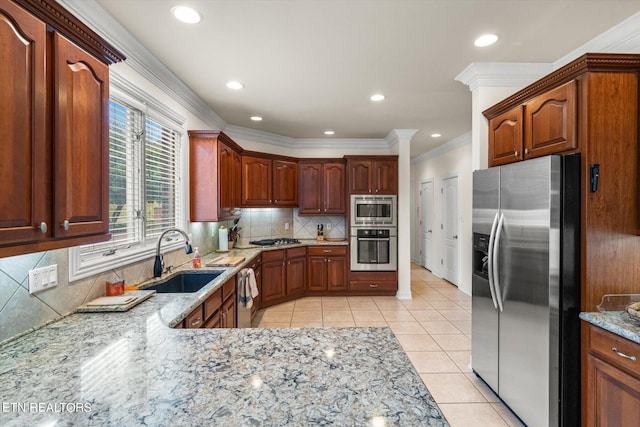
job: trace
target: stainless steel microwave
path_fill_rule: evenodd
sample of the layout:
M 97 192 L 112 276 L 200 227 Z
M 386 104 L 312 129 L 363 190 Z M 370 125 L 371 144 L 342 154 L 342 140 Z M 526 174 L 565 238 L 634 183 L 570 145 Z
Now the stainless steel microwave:
M 397 195 L 351 195 L 350 216 L 350 223 L 351 227 L 375 226 L 382 226 L 393 227 L 397 226 Z

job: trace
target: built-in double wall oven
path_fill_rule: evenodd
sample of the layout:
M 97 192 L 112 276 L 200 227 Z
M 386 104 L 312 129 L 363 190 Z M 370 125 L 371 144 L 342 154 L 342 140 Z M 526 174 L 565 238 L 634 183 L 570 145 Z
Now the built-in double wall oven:
M 350 231 L 351 271 L 395 271 L 397 267 L 397 195 L 351 195 L 350 216 Z

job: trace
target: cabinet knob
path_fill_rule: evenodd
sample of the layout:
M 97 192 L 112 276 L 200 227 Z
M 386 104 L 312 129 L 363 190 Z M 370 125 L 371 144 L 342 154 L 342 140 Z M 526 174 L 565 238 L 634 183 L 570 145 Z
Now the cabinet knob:
M 196 326 L 200 324 L 201 322 L 201 318 L 198 318 L 191 321 L 191 326 Z
M 63 229 L 66 231 L 70 230 L 69 229 L 69 225 L 70 225 L 68 220 L 64 220 L 63 224 L 62 225 Z
M 524 150 L 524 154 L 527 155 L 529 152 L 528 148 L 525 148 Z
M 519 151 L 516 150 L 514 154 L 514 157 L 518 157 L 519 155 Z
M 316 210 L 319 212 L 321 212 L 321 209 Z
M 369 285 L 371 288 L 377 288 L 378 286 L 378 284 L 375 284 L 373 283 Z
M 331 261 L 331 259 L 328 259 L 327 262 L 330 263 Z
M 41 222 L 38 228 L 43 234 L 47 232 L 48 231 L 48 227 L 46 222 Z

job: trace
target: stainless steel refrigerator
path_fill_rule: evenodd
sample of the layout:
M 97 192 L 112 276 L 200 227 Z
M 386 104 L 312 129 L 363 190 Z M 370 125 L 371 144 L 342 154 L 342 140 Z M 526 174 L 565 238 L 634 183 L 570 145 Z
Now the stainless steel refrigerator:
M 472 369 L 513 411 L 528 427 L 549 426 L 579 426 L 580 378 L 579 304 L 580 244 L 580 155 L 563 156 L 553 155 L 474 172 L 473 184 L 472 333 Z

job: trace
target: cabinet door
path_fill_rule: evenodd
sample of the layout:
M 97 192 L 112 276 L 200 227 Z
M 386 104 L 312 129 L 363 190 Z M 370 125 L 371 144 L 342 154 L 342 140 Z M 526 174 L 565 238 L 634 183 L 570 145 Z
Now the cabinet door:
M 55 158 L 53 175 L 54 179 L 54 223 L 51 228 L 55 237 L 67 237 L 108 233 L 109 184 L 108 93 L 108 67 L 58 34 L 54 34 L 54 148 Z
M 330 214 L 346 214 L 346 196 L 345 194 L 346 182 L 345 163 L 325 163 L 323 166 L 323 175 L 322 185 L 323 189 L 322 196 L 323 213 Z
M 308 268 L 307 285 L 307 289 L 313 291 L 323 291 L 327 290 L 326 269 L 326 257 L 308 257 Z
M 273 204 L 280 206 L 298 206 L 298 166 L 297 162 L 284 161 L 280 160 L 273 160 Z
M 347 262 L 345 257 L 328 257 L 326 262 L 327 276 L 327 289 L 330 291 L 343 291 L 347 289 Z
M 371 161 L 359 160 L 351 160 L 348 162 L 349 172 L 349 194 L 358 194 L 370 193 L 372 189 L 371 183 L 373 172 L 373 166 Z
M 640 420 L 640 380 L 637 379 L 591 355 L 587 355 L 587 383 L 584 388 L 586 395 L 586 416 L 585 425 L 594 426 L 610 427 L 627 425 L 632 420 Z
M 524 137 L 525 159 L 577 149 L 577 86 L 575 81 L 571 81 L 559 87 L 537 97 L 524 105 Z
M 236 328 L 236 297 L 235 293 L 225 301 L 222 308 L 222 328 Z
M 299 295 L 304 293 L 305 288 L 306 258 L 300 257 L 302 258 L 295 258 L 287 260 L 286 275 L 286 295 L 287 297 Z
M 222 318 L 222 310 L 218 310 L 206 321 L 203 327 L 206 328 L 221 328 L 223 327 Z
M 233 195 L 236 184 L 234 177 L 234 155 L 235 151 L 220 141 L 218 144 L 218 168 L 219 196 L 219 218 L 222 219 L 230 217 L 234 208 L 238 206 L 233 205 L 235 200 Z
M 0 192 L 0 243 L 9 244 L 33 241 L 50 236 L 51 221 L 49 203 L 51 199 L 50 184 L 50 157 L 46 134 L 48 128 L 45 110 L 47 104 L 45 82 L 46 25 L 9 1 L 0 0 L 0 56 L 3 60 L 0 69 L 0 98 L 3 105 L 0 132 L 2 139 L 0 146 L 0 180 L 2 184 Z M 41 223 L 45 224 L 42 232 L 38 229 Z
M 261 301 L 266 303 L 280 299 L 285 296 L 285 265 L 284 261 L 275 261 L 271 262 L 266 262 L 262 264 L 262 296 Z
M 397 194 L 398 188 L 398 180 L 397 161 L 391 160 L 386 160 L 384 161 L 376 161 L 374 164 L 374 173 L 373 192 L 380 194 Z
M 271 204 L 272 200 L 272 164 L 271 160 L 256 157 L 242 156 L 242 206 L 250 207 L 255 206 L 267 206 Z
M 320 214 L 322 211 L 323 193 L 322 195 L 323 179 L 323 165 L 320 163 L 301 163 L 299 166 L 299 214 Z
M 522 107 L 519 106 L 494 118 L 489 121 L 488 161 L 489 167 L 515 162 L 523 159 L 522 111 Z
M 232 215 L 238 215 L 239 209 L 242 204 L 242 199 L 241 195 L 242 191 L 241 185 L 242 179 L 242 165 L 241 156 L 237 151 L 232 151 L 232 181 L 233 183 L 231 195 L 231 204 L 233 208 Z

